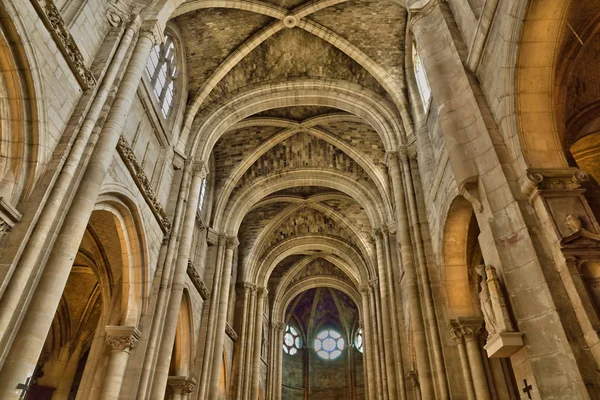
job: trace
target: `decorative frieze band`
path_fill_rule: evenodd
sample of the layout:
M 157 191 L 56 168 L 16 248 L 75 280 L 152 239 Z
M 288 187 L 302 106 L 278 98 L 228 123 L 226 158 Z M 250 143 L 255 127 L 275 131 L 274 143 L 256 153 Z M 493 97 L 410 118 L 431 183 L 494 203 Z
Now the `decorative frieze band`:
M 83 89 L 89 89 L 95 87 L 97 82 L 91 71 L 86 67 L 84 59 L 78 47 L 68 29 L 58 9 L 51 0 L 31 0 L 36 11 L 56 43 L 57 46 L 65 58 L 70 68 Z
M 117 145 L 117 149 L 140 191 L 146 200 L 158 221 L 161 228 L 165 234 L 170 232 L 171 224 L 153 189 L 150 181 L 147 177 L 142 167 L 138 162 L 134 153 L 123 136 L 121 136 Z
M 237 333 L 235 331 L 229 324 L 230 323 L 226 323 L 225 331 L 226 333 L 234 342 L 237 341 L 238 337 Z
M 203 299 L 203 300 L 207 300 L 210 296 L 210 292 L 204 283 L 202 279 L 198 273 L 192 261 L 188 259 L 187 273 L 195 287 Z

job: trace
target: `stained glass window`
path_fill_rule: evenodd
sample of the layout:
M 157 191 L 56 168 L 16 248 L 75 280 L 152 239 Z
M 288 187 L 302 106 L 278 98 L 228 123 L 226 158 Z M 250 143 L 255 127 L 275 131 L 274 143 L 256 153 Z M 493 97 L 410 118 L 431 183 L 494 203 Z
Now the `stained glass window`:
M 337 358 L 341 355 L 345 345 L 345 343 L 340 333 L 332 329 L 327 329 L 319 332 L 314 341 L 314 349 L 319 357 L 326 360 L 333 360 Z
M 300 335 L 296 328 L 290 325 L 287 325 L 285 331 L 284 336 L 283 349 L 285 353 L 291 355 L 295 355 L 300 350 L 301 346 L 301 340 Z

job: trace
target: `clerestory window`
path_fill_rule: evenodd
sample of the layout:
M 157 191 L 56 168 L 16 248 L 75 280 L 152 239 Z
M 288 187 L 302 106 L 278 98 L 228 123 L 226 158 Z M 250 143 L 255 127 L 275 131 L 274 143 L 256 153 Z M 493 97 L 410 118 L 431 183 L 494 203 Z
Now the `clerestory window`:
M 431 99 L 431 91 L 427 77 L 424 70 L 421 58 L 418 52 L 415 44 L 413 44 L 413 65 L 419 91 L 423 102 L 423 106 L 426 111 Z
M 163 116 L 167 118 L 171 111 L 173 105 L 175 90 L 175 83 L 178 76 L 177 62 L 175 45 L 171 36 L 165 34 L 165 39 L 163 43 L 157 45 L 153 48 L 147 63 L 146 70 L 152 88 L 160 107 Z
M 314 349 L 319 357 L 326 360 L 333 360 L 339 357 L 344 349 L 345 343 L 340 333 L 333 329 L 327 329 L 319 332 L 314 341 Z
M 206 197 L 206 196 L 207 181 L 205 177 L 202 181 L 199 198 L 198 207 L 198 212 L 202 212 L 203 210 Z

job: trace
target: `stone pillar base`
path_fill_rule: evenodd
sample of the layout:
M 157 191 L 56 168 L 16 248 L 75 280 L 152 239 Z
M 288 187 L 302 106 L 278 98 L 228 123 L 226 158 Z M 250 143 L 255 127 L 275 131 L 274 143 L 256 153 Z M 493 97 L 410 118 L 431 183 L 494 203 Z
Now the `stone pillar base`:
M 502 332 L 497 334 L 493 337 L 487 340 L 487 342 L 484 348 L 487 352 L 488 358 L 507 358 L 511 356 L 521 348 L 524 346 L 522 337 L 524 333 L 520 332 Z

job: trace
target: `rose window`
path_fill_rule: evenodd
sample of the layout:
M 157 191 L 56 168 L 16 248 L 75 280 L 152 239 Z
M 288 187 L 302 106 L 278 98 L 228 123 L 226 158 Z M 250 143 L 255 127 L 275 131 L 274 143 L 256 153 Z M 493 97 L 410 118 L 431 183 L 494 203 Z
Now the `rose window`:
M 284 337 L 283 349 L 285 353 L 290 355 L 294 355 L 300 350 L 301 346 L 301 341 L 299 333 L 293 326 L 287 325 L 285 330 Z
M 337 358 L 341 355 L 345 345 L 344 340 L 339 332 L 331 329 L 327 329 L 320 332 L 316 337 L 314 341 L 314 349 L 321 358 L 327 360 L 332 360 Z

